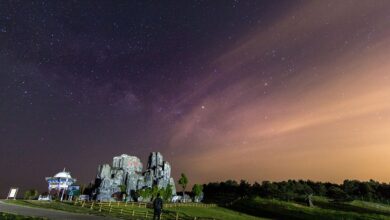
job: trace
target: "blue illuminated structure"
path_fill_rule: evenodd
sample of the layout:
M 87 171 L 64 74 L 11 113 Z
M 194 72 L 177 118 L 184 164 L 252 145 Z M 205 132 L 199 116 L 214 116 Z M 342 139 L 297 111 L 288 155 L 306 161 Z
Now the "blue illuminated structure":
M 61 193 L 62 193 L 61 198 L 61 202 L 63 198 L 65 192 L 68 188 L 70 186 L 76 182 L 76 179 L 72 178 L 69 171 L 68 173 L 65 169 L 63 171 L 58 173 L 52 177 L 47 177 L 45 178 L 48 183 L 48 191 L 50 192 L 54 190 L 56 191 L 58 195 Z

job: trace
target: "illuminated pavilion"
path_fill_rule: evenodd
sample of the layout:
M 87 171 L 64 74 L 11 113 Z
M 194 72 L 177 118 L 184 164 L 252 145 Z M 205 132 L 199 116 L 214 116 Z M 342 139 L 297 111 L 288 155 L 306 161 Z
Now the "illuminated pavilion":
M 61 192 L 61 199 L 62 201 L 65 192 L 68 188 L 70 186 L 76 182 L 76 179 L 72 178 L 69 171 L 68 173 L 65 169 L 63 171 L 58 173 L 52 177 L 47 177 L 45 178 L 48 183 L 48 189 L 49 193 L 55 191 L 57 195 L 60 195 Z

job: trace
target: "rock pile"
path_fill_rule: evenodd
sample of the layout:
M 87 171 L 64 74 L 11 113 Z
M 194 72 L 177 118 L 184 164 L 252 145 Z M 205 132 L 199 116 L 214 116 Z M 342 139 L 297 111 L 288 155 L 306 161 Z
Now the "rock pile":
M 171 167 L 169 163 L 163 160 L 163 156 L 158 152 L 152 152 L 149 157 L 147 167 L 147 168 L 143 173 L 143 165 L 139 158 L 134 156 L 130 156 L 125 154 L 113 158 L 112 168 L 109 164 L 99 165 L 97 176 L 95 181 L 98 186 L 96 199 L 100 201 L 108 201 L 113 200 L 113 194 L 121 194 L 123 189 L 125 189 L 125 193 L 128 195 L 127 199 L 131 201 L 137 200 L 136 199 L 135 191 L 138 190 L 155 186 L 159 188 L 165 188 L 169 185 L 171 185 L 173 189 L 172 195 L 176 194 L 174 179 L 171 176 Z

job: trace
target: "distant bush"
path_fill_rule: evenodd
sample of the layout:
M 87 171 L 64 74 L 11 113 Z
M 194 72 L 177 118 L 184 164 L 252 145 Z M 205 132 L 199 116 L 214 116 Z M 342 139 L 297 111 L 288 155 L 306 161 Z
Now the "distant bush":
M 39 199 L 38 198 L 39 194 L 37 190 L 35 189 L 32 189 L 25 191 L 24 195 L 24 199 L 29 200 Z
M 152 188 L 146 188 L 139 190 L 136 191 L 136 197 L 141 197 L 143 202 L 148 202 L 156 198 L 158 193 L 164 201 L 169 202 L 171 201 L 172 197 L 173 187 L 170 185 L 167 186 L 167 187 L 159 189 L 157 188 L 159 187 L 155 186 Z
M 340 187 L 335 186 L 331 186 L 328 190 L 327 193 L 327 197 L 334 200 L 335 201 L 344 201 L 348 200 L 349 197 L 347 193 L 343 191 Z

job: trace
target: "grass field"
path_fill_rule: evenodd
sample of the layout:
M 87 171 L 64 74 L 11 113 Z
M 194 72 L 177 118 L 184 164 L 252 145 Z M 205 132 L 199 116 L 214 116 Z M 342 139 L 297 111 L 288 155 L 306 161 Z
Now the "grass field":
M 128 219 L 152 219 L 152 209 L 129 205 L 125 208 L 122 202 L 119 206 L 114 203 L 112 205 L 111 212 L 106 202 L 101 212 L 99 209 L 99 205 L 94 205 L 91 210 L 91 203 L 85 204 L 84 208 L 79 205 L 74 205 L 74 203 L 47 202 L 30 200 L 29 201 L 23 200 L 10 200 L 6 202 L 27 206 L 44 208 L 80 213 L 104 216 L 110 216 Z M 200 220 L 204 219 L 227 220 L 260 220 L 265 218 L 252 216 L 225 208 L 221 207 L 174 207 L 170 208 L 164 208 L 163 219 L 176 219 L 176 215 L 180 219 L 189 220 L 195 219 Z M 132 209 L 136 214 L 134 218 L 132 215 Z M 148 216 L 144 214 L 149 213 Z
M 258 197 L 255 198 L 240 200 L 228 207 L 196 207 L 188 206 L 167 208 L 164 210 L 163 219 L 176 219 L 176 215 L 181 219 L 186 219 L 191 220 L 196 218 L 197 220 L 206 219 L 240 220 L 261 219 L 300 219 L 304 220 L 309 219 L 329 220 L 336 219 L 377 220 L 390 219 L 390 206 L 383 204 L 359 201 L 337 203 L 329 201 L 325 198 L 315 197 L 313 199 L 314 207 L 310 208 L 303 204 L 272 199 L 266 199 Z M 123 203 L 117 205 L 114 202 L 111 208 L 107 203 L 99 210 L 99 204 L 92 205 L 90 202 L 81 207 L 80 202 L 77 206 L 72 203 L 48 202 L 15 200 L 10 202 L 22 205 L 45 208 L 89 214 L 118 217 L 128 219 L 151 219 L 152 210 L 148 208 L 135 206 L 130 206 L 124 207 Z M 140 214 L 134 218 L 134 212 Z M 133 209 L 133 215 L 131 215 Z
M 102 213 L 92 210 L 86 208 L 78 207 L 80 206 L 75 206 L 71 203 L 50 202 L 46 201 L 28 200 L 6 200 L 5 202 L 19 205 L 33 207 L 51 209 L 65 211 L 76 213 L 90 214 L 97 215 L 104 215 L 104 213 Z
M 44 220 L 44 218 L 40 218 L 34 217 L 25 216 L 17 215 L 9 213 L 0 212 L 0 219 L 3 220 Z
M 169 211 L 178 212 L 184 215 L 191 216 L 197 216 L 201 218 L 210 218 L 214 217 L 215 219 L 234 220 L 241 220 L 262 219 L 269 219 L 267 218 L 256 217 L 235 211 L 220 207 L 205 208 L 199 207 L 178 207 L 176 208 L 172 208 L 166 209 Z
M 232 209 L 255 216 L 282 219 L 318 219 L 322 220 L 343 219 L 369 220 L 384 219 L 390 219 L 390 206 L 380 204 L 357 201 L 342 203 L 335 203 L 323 198 L 314 198 L 313 202 L 315 207 L 310 208 L 303 204 L 267 199 L 257 197 L 250 199 L 242 200 L 232 205 Z

